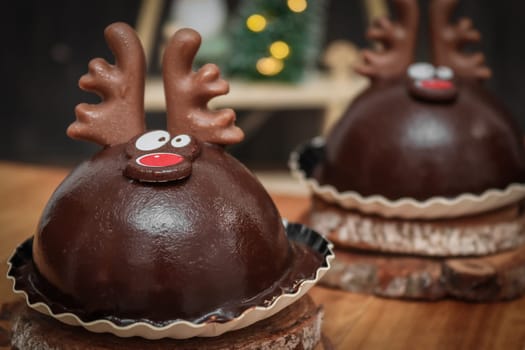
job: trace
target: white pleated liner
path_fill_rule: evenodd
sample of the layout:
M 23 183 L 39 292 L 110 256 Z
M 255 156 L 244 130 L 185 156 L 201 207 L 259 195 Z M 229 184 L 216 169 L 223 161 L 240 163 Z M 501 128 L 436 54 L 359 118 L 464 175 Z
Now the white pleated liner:
M 328 202 L 336 204 L 345 209 L 354 209 L 369 214 L 376 214 L 386 217 L 394 217 L 412 219 L 428 219 L 447 218 L 473 215 L 492 210 L 516 203 L 525 197 L 525 184 L 515 183 L 510 184 L 504 189 L 489 189 L 478 195 L 470 193 L 465 193 L 453 198 L 439 197 L 432 197 L 423 201 L 419 201 L 412 198 L 402 198 L 395 200 L 390 200 L 380 195 L 374 195 L 365 197 L 354 191 L 339 192 L 336 188 L 330 185 L 320 185 L 316 179 L 307 177 L 305 171 L 300 168 L 299 160 L 300 154 L 296 150 L 290 155 L 289 166 L 293 176 L 297 178 L 307 186 L 311 192 Z M 320 138 L 316 138 L 311 141 L 313 147 L 320 147 L 324 141 Z

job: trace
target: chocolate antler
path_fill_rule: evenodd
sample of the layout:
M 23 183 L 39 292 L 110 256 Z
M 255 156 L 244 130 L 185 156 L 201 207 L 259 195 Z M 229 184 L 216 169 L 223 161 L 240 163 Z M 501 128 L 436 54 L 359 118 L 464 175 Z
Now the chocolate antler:
M 89 72 L 80 78 L 79 83 L 80 88 L 86 91 L 93 92 L 100 96 L 103 101 L 95 105 L 84 103 L 77 105 L 75 111 L 77 120 L 68 127 L 67 133 L 71 138 L 92 141 L 104 146 L 117 144 L 126 142 L 135 136 L 145 131 L 144 109 L 145 61 L 145 55 L 140 41 L 132 28 L 124 23 L 114 23 L 106 28 L 104 34 L 108 45 L 115 57 L 115 65 L 110 64 L 102 58 L 95 58 L 89 62 Z
M 393 22 L 386 18 L 380 18 L 375 20 L 368 32 L 366 36 L 370 39 L 379 41 L 383 46 L 382 51 L 363 50 L 364 63 L 355 69 L 358 73 L 374 78 L 386 79 L 401 76 L 412 62 L 416 45 L 416 40 L 419 17 L 419 13 L 417 0 L 393 0 L 400 18 L 398 22 Z
M 453 69 L 457 75 L 465 78 L 488 79 L 491 75 L 491 70 L 483 64 L 485 60 L 483 54 L 479 52 L 472 54 L 467 54 L 463 52 L 463 48 L 466 44 L 479 42 L 481 38 L 480 33 L 474 28 L 471 20 L 467 18 L 462 18 L 455 24 L 447 23 L 450 17 L 457 4 L 457 0 L 432 0 L 430 7 L 430 26 L 432 39 L 433 53 L 433 64 L 438 65 L 447 66 Z
M 163 62 L 163 75 L 167 109 L 167 129 L 173 135 L 181 133 L 190 133 L 201 141 L 224 145 L 238 143 L 243 139 L 244 135 L 241 129 L 235 126 L 235 112 L 231 109 L 224 109 L 212 111 L 207 108 L 208 101 L 217 96 L 225 94 L 229 91 L 229 84 L 219 77 L 220 72 L 217 66 L 213 64 L 206 64 L 195 73 L 192 69 L 193 60 L 201 43 L 200 35 L 195 31 L 190 29 L 182 29 L 175 33 L 168 43 L 164 53 Z

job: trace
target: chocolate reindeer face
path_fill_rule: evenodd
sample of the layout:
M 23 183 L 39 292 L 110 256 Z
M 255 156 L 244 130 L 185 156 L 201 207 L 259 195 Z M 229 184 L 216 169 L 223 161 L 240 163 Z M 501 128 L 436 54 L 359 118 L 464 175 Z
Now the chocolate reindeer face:
M 451 68 L 443 66 L 435 67 L 431 64 L 427 63 L 415 63 L 410 66 L 407 71 L 408 81 L 408 88 L 411 95 L 419 99 L 431 102 L 448 102 L 453 100 L 457 97 L 458 91 L 456 84 L 453 80 L 454 74 Z
M 172 137 L 167 131 L 161 130 L 154 130 L 141 135 L 131 140 L 126 147 L 126 154 L 130 159 L 124 171 L 124 175 L 135 180 L 143 182 L 163 182 L 181 180 L 190 176 L 192 169 L 192 161 L 198 157 L 201 147 L 199 142 L 192 136 L 185 134 L 176 135 Z

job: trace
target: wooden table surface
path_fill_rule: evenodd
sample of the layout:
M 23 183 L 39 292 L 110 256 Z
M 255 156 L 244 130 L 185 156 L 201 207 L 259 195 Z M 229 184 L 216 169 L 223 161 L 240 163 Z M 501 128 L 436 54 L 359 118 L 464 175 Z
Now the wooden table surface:
M 336 349 L 518 349 L 525 350 L 525 298 L 516 301 L 484 304 L 480 303 L 467 303 L 458 301 L 418 302 L 392 300 L 314 287 L 310 294 L 325 309 L 324 332 L 331 340 Z M 67 173 L 67 169 L 60 169 L 0 162 L 0 274 L 5 275 L 7 259 L 16 245 L 33 234 L 40 214 L 51 193 Z M 282 196 L 273 196 L 282 215 L 292 220 L 298 217 L 308 206 L 307 199 Z M 10 282 L 0 277 L 0 303 L 12 300 L 16 297 L 12 294 Z

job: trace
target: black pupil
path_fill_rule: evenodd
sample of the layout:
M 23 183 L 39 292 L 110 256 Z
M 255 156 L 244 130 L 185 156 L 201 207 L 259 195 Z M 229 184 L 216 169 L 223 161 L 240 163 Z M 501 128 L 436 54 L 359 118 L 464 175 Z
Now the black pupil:
M 183 140 L 180 138 L 181 137 L 175 139 L 176 142 L 180 142 Z
M 162 137 L 158 139 L 159 142 L 163 142 L 167 139 L 164 137 Z

